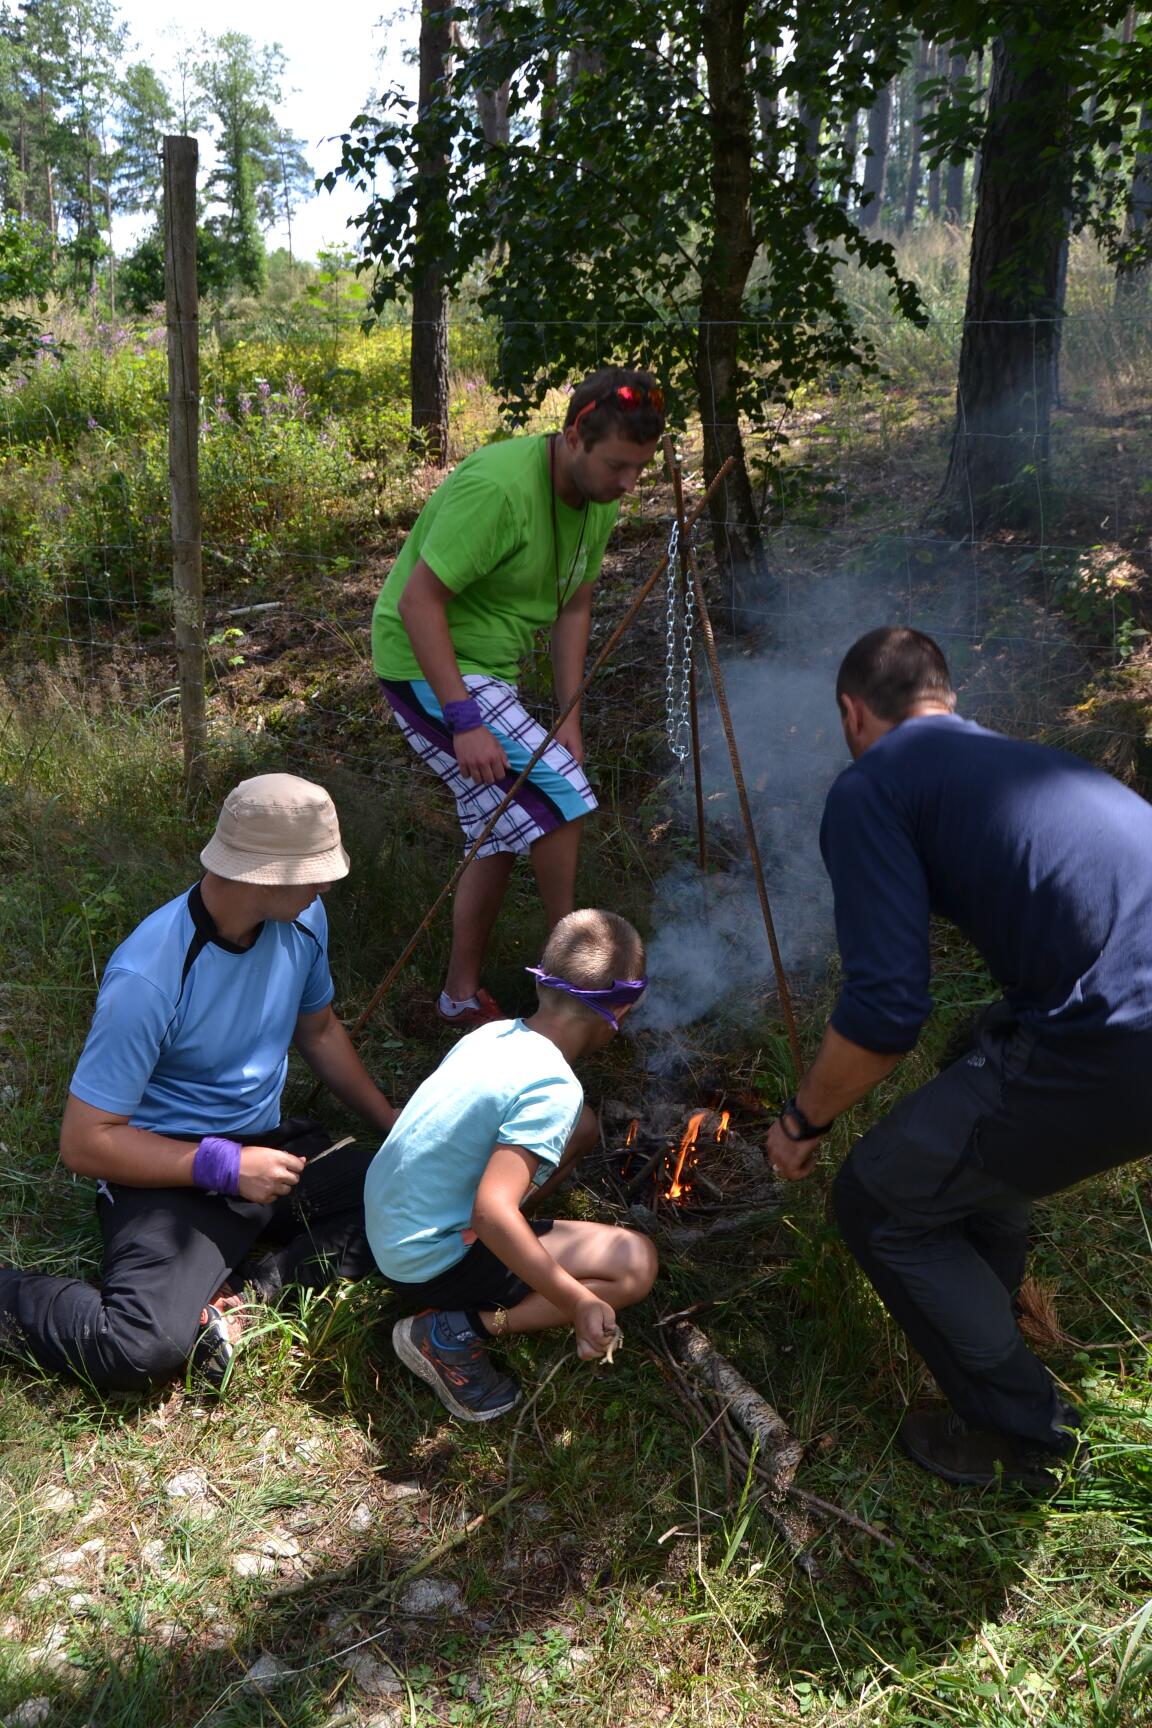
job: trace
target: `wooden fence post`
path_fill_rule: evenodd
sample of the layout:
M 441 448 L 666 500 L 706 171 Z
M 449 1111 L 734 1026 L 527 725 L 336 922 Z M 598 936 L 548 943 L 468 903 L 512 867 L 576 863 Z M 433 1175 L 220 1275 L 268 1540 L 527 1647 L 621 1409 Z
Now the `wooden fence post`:
M 163 143 L 166 300 L 169 396 L 169 459 L 173 564 L 173 603 L 186 789 L 193 793 L 203 784 L 206 742 L 204 619 L 198 457 L 200 393 L 199 386 L 199 330 L 196 243 L 196 188 L 198 149 L 195 137 L 165 136 Z

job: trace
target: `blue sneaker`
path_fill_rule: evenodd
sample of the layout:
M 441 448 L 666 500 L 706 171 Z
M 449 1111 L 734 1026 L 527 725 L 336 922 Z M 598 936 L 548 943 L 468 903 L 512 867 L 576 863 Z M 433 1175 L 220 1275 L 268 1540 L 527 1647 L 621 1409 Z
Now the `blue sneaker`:
M 465 1421 L 480 1422 L 495 1419 L 511 1410 L 520 1399 L 520 1390 L 513 1380 L 497 1371 L 489 1359 L 482 1340 L 461 1313 L 432 1311 L 397 1321 L 392 1333 L 393 1346 L 401 1360 L 418 1376 L 429 1384 L 452 1414 Z

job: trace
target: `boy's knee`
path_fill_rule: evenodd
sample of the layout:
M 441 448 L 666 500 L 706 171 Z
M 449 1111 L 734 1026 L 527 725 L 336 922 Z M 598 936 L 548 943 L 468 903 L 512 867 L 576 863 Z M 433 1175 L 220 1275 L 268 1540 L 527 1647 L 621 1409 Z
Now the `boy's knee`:
M 575 1156 L 582 1156 L 598 1143 L 600 1127 L 598 1114 L 586 1103 L 582 1108 L 568 1143 L 568 1152 Z
M 650 1238 L 638 1232 L 629 1232 L 630 1274 L 636 1294 L 634 1300 L 640 1300 L 650 1292 L 659 1271 L 659 1261 L 656 1247 Z

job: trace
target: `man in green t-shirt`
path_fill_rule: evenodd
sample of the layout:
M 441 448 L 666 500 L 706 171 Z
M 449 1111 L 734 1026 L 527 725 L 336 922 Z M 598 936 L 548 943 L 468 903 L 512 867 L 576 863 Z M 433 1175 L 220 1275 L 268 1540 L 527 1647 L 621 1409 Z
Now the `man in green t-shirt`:
M 500 441 L 473 453 L 442 482 L 415 523 L 378 599 L 372 621 L 373 664 L 403 733 L 454 794 L 466 841 L 471 846 L 546 733 L 519 703 L 515 683 L 536 631 L 550 629 L 556 703 L 565 707 L 584 677 L 593 589 L 622 495 L 634 489 L 663 432 L 663 394 L 649 373 L 612 367 L 593 374 L 573 391 L 562 432 Z M 550 929 L 573 908 L 580 828 L 596 804 L 584 774 L 580 712 L 575 708 L 462 877 L 455 895 L 452 948 L 438 1012 L 462 1029 L 503 1015 L 480 979 L 483 956 L 518 853 L 529 853 Z

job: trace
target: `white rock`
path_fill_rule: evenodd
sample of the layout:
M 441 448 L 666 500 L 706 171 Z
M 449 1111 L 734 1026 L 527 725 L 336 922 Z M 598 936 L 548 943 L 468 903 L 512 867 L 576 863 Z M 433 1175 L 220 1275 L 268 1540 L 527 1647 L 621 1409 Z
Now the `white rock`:
M 452 1581 L 430 1577 L 413 1580 L 399 1596 L 398 1605 L 405 1613 L 422 1616 L 438 1614 L 458 1614 L 464 1610 L 459 1587 Z
M 108 1513 L 108 1509 L 104 1502 L 97 1499 L 89 1509 L 78 1521 L 78 1528 L 86 1527 L 106 1517 Z
M 356 1623 L 355 1616 L 346 1611 L 335 1611 L 329 1614 L 325 1622 L 325 1628 L 329 1639 L 334 1643 L 339 1643 L 345 1641 L 351 1637 Z
M 380 1490 L 382 1498 L 392 1501 L 398 1501 L 421 1496 L 424 1491 L 416 1481 L 405 1480 L 396 1482 L 392 1481 L 381 1481 Z
M 50 1557 L 48 1563 L 53 1569 L 51 1574 L 54 1579 L 69 1578 L 82 1571 L 102 1569 L 106 1545 L 104 1539 L 94 1538 L 74 1550 L 61 1551 Z
M 276 1562 L 270 1555 L 239 1552 L 232 1556 L 232 1569 L 239 1577 L 248 1577 L 273 1573 L 276 1568 Z
M 36 1603 L 51 1595 L 58 1586 L 52 1579 L 40 1579 L 29 1588 L 24 1597 L 26 1603 Z
M 76 1495 L 68 1488 L 53 1484 L 45 1487 L 36 1497 L 35 1505 L 39 1511 L 47 1513 L 62 1513 L 74 1509 L 76 1505 Z
M 301 1551 L 299 1542 L 294 1538 L 281 1532 L 270 1532 L 261 1543 L 262 1554 L 284 1559 L 298 1557 Z
M 361 1690 L 372 1696 L 384 1696 L 403 1693 L 403 1685 L 391 1667 L 371 1654 L 370 1647 L 350 1652 L 341 1659 L 341 1665 L 348 1670 Z
M 365 1533 L 372 1528 L 374 1521 L 374 1514 L 368 1503 L 360 1502 L 352 1510 L 348 1516 L 348 1527 L 355 1533 Z
M 202 1471 L 193 1469 L 174 1475 L 165 1484 L 165 1491 L 169 1498 L 176 1500 L 194 1500 L 207 1499 L 209 1492 L 209 1486 L 206 1474 Z
M 322 1456 L 323 1448 L 320 1441 L 313 1439 L 306 1439 L 298 1442 L 294 1448 L 295 1455 L 307 1463 L 314 1463 Z
M 265 1692 L 272 1690 L 281 1678 L 293 1672 L 288 1664 L 269 1654 L 260 1657 L 245 1674 L 243 1683 L 256 1691 Z
M 392 1707 L 376 1713 L 363 1720 L 361 1728 L 404 1728 L 408 1721 L 408 1712 L 402 1708 Z
M 167 1545 L 163 1540 L 153 1539 L 144 1543 L 141 1548 L 141 1561 L 148 1570 L 160 1573 L 166 1573 L 169 1569 L 167 1563 Z
M 85 1592 L 75 1592 L 67 1598 L 67 1604 L 72 1613 L 82 1613 L 95 1606 L 98 1599 L 93 1594 Z
M 3 1718 L 3 1728 L 37 1728 L 48 1719 L 51 1709 L 51 1702 L 47 1697 L 39 1696 L 26 1700 L 8 1715 Z

